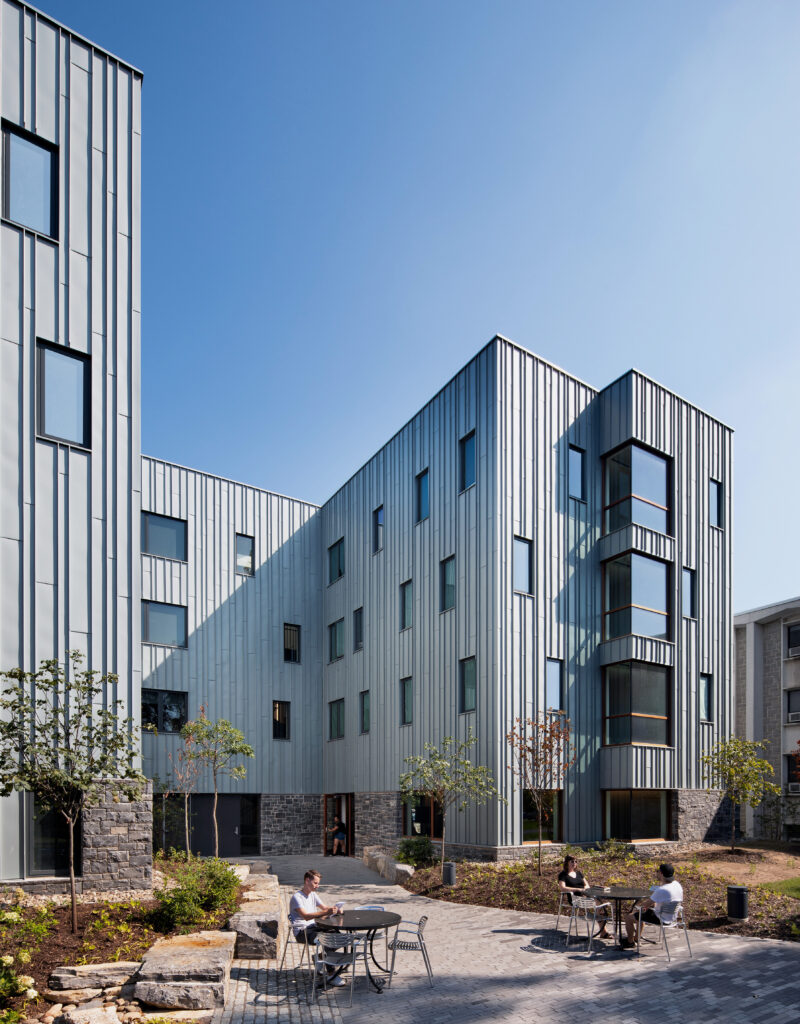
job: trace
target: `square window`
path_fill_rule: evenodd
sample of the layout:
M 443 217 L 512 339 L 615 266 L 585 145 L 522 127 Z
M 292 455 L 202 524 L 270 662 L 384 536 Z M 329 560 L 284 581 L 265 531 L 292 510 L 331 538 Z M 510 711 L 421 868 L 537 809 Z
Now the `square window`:
M 532 575 L 532 545 L 529 540 L 519 537 L 514 537 L 513 548 L 513 590 L 524 593 L 532 593 L 531 579 Z
M 365 690 L 360 692 L 359 699 L 359 717 L 360 731 L 362 734 L 370 732 L 370 690 Z
M 423 520 L 429 518 L 429 473 L 427 468 L 416 477 L 415 486 L 415 522 L 419 523 Z
M 682 572 L 682 613 L 684 617 L 696 618 L 695 585 L 695 570 L 684 568 Z
M 714 527 L 722 528 L 724 524 L 723 517 L 723 492 L 722 483 L 713 479 L 709 481 L 709 524 Z
M 345 733 L 344 724 L 344 699 L 340 699 L 329 702 L 329 736 L 330 740 L 343 738 Z
M 604 563 L 604 640 L 612 639 L 626 635 L 635 634 L 668 640 L 670 633 L 669 592 L 669 568 L 667 564 L 637 553 L 630 553 Z
M 161 733 L 178 733 L 187 721 L 187 694 L 183 692 L 142 688 L 141 720 L 143 726 L 149 726 Z
M 787 649 L 791 651 L 795 650 L 800 655 L 800 624 L 794 624 L 787 627 Z
M 462 492 L 474 484 L 476 480 L 475 434 L 475 433 L 472 431 L 459 441 L 459 491 Z
M 3 123 L 3 148 L 4 180 L 3 215 L 12 221 L 52 238 L 57 238 L 58 212 L 58 183 L 57 148 L 20 129 Z
M 472 712 L 476 710 L 476 661 L 475 656 L 459 661 L 459 709 L 460 713 Z
M 401 725 L 407 725 L 412 723 L 413 719 L 413 694 L 412 679 L 409 677 L 400 680 L 400 713 Z
M 187 608 L 183 606 L 144 600 L 142 600 L 142 638 L 143 642 L 168 646 L 181 647 L 187 647 Z
M 400 631 L 410 628 L 412 624 L 413 604 L 413 598 L 412 581 L 410 580 L 400 585 Z
M 329 662 L 333 662 L 344 657 L 344 620 L 343 618 L 329 625 Z
M 66 348 L 42 342 L 37 342 L 37 431 L 40 435 L 88 448 L 90 444 L 90 402 L 91 386 L 89 357 Z
M 800 713 L 800 689 L 787 690 L 787 712 L 790 714 Z
M 255 562 L 254 551 L 254 538 L 248 535 L 236 534 L 235 542 L 236 552 L 236 566 L 235 570 L 237 574 L 250 576 L 254 575 L 254 566 Z
M 451 556 L 440 563 L 440 610 L 445 611 L 454 608 L 455 604 L 456 591 L 455 570 L 455 557 Z
M 141 522 L 141 545 L 142 553 L 183 561 L 187 561 L 187 542 L 186 521 L 143 511 Z
M 713 697 L 712 676 L 701 674 L 699 678 L 699 717 L 701 721 L 708 722 L 713 721 Z
M 384 528 L 384 506 L 382 505 L 373 510 L 372 522 L 373 528 L 372 549 L 374 554 L 382 549 L 384 542 L 383 538 Z
M 545 708 L 549 711 L 564 711 L 564 706 L 562 680 L 562 661 L 555 659 L 546 659 L 545 688 Z
M 301 651 L 301 626 L 294 624 L 284 623 L 284 661 L 291 663 L 300 663 Z
M 355 610 L 353 614 L 353 625 L 354 647 L 354 651 L 358 651 L 363 649 L 364 642 L 363 635 L 363 607 Z
M 344 538 L 341 538 L 328 548 L 329 566 L 329 585 L 335 582 L 344 575 Z
M 273 702 L 273 739 L 280 740 L 290 740 L 290 702 L 277 700 Z
M 568 481 L 569 497 L 582 501 L 586 500 L 585 499 L 584 458 L 585 452 L 581 449 L 570 446 L 568 460 Z

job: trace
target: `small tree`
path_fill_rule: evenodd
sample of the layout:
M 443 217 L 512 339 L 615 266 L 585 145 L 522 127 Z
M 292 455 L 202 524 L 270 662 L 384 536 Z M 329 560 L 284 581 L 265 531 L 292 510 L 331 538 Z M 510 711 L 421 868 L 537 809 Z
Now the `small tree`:
M 746 805 L 756 809 L 767 794 L 780 794 L 780 788 L 767 779 L 774 774 L 772 765 L 765 759 L 759 757 L 759 752 L 766 749 L 768 742 L 747 740 L 738 736 L 717 741 L 711 753 L 702 757 L 702 762 L 708 770 L 710 787 L 722 790 L 732 804 L 731 825 L 731 851 L 735 851 L 735 810 Z
M 542 875 L 542 826 L 552 812 L 550 807 L 551 793 L 562 788 L 565 773 L 576 761 L 575 749 L 570 743 L 570 723 L 567 718 L 557 714 L 546 714 L 537 719 L 516 719 L 515 727 L 506 737 L 512 751 L 512 769 L 518 781 L 520 790 L 529 792 L 537 812 L 538 822 L 538 875 Z
M 34 793 L 42 810 L 54 810 L 64 818 L 68 827 L 69 869 L 73 932 L 77 932 L 77 906 L 74 865 L 74 828 L 85 808 L 98 802 L 106 787 L 111 785 L 115 794 L 122 793 L 132 800 L 138 799 L 146 780 L 134 767 L 138 736 L 131 719 L 121 717 L 122 702 L 110 699 L 111 688 L 118 677 L 81 668 L 84 658 L 79 651 L 68 651 L 69 673 L 55 660 L 44 660 L 36 673 L 17 668 L 0 674 L 6 687 L 0 696 L 0 795 L 7 795 L 14 790 Z
M 194 792 L 201 769 L 201 762 L 193 754 L 196 742 L 194 735 L 181 733 L 182 745 L 175 754 L 168 752 L 167 757 L 170 767 L 166 780 L 160 781 L 159 790 L 161 796 L 166 800 L 173 794 L 180 794 L 183 798 L 183 818 L 185 838 L 185 851 L 188 858 L 191 854 L 189 803 L 190 795 Z M 200 705 L 201 718 L 205 713 L 205 705 Z M 168 819 L 166 806 L 163 812 L 165 823 Z M 148 731 L 157 732 L 154 726 L 150 726 Z M 157 782 L 154 777 L 154 787 Z
M 184 741 L 187 759 L 206 768 L 211 772 L 214 790 L 213 811 L 215 857 L 219 855 L 219 840 L 217 816 L 218 790 L 218 779 L 225 775 L 237 779 L 245 779 L 247 768 L 242 764 L 234 764 L 234 759 L 241 757 L 255 758 L 253 747 L 245 742 L 244 734 L 225 719 L 212 723 L 208 718 L 203 704 L 198 718 L 186 723 L 180 731 Z
M 505 803 L 505 799 L 499 795 L 490 771 L 486 766 L 474 765 L 468 756 L 470 749 L 477 741 L 470 728 L 466 740 L 456 741 L 450 736 L 444 737 L 440 749 L 428 742 L 424 746 L 425 754 L 406 757 L 405 762 L 409 769 L 400 776 L 399 787 L 406 800 L 418 795 L 429 797 L 440 806 L 442 815 L 441 862 L 443 874 L 447 812 L 455 804 L 461 812 L 471 802 L 481 805 L 496 796 Z

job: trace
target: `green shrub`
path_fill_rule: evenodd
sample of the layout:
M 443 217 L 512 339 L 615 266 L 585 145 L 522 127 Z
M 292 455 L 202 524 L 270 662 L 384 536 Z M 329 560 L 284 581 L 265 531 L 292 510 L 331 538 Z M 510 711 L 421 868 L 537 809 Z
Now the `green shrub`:
M 406 837 L 399 842 L 395 856 L 395 860 L 400 863 L 408 864 L 416 868 L 430 865 L 436 861 L 436 851 L 428 836 Z
M 628 852 L 628 844 L 624 842 L 611 838 L 602 841 L 599 845 L 600 849 L 605 856 L 610 859 L 622 859 Z
M 174 885 L 156 890 L 153 894 L 160 904 L 156 914 L 158 925 L 166 930 L 197 925 L 203 922 L 207 916 L 223 911 L 234 911 L 240 882 L 234 871 L 226 862 L 216 859 L 201 860 L 191 859 L 181 866 L 174 876 Z

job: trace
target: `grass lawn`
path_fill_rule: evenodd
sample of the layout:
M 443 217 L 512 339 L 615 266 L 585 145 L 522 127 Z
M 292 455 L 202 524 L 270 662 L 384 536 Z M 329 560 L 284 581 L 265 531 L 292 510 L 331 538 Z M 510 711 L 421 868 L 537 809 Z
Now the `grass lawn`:
M 769 890 L 800 900 L 800 877 L 796 877 L 773 883 L 766 886 Z

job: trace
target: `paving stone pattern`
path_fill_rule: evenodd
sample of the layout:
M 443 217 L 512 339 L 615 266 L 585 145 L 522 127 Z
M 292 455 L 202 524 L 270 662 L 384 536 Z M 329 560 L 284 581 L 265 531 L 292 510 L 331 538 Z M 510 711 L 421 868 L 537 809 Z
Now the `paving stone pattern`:
M 434 986 L 431 990 L 420 954 L 399 954 L 392 988 L 380 994 L 368 990 L 362 971 L 357 975 L 352 1009 L 348 1005 L 349 987 L 331 989 L 314 1004 L 307 1003 L 312 979 L 308 969 L 286 970 L 278 978 L 275 961 L 238 961 L 233 965 L 229 1005 L 215 1016 L 214 1024 L 302 1024 L 314 1022 L 404 1024 L 474 1024 L 481 1022 L 570 1024 L 599 1016 L 623 1024 L 712 1024 L 791 1024 L 797 1020 L 800 1003 L 800 944 L 723 936 L 712 933 L 690 932 L 694 958 L 689 958 L 681 935 L 671 938 L 672 964 L 659 945 L 645 944 L 640 960 L 633 954 L 615 952 L 606 944 L 603 952 L 589 957 L 584 941 L 564 948 L 565 919 L 561 918 L 561 938 L 554 940 L 554 916 L 432 902 L 384 881 L 359 862 L 347 858 L 289 857 L 271 859 L 288 897 L 301 883 L 304 870 L 312 866 L 322 871 L 321 897 L 344 899 L 349 906 L 375 901 L 415 922 L 424 913 L 430 916 L 425 933 L 434 970 Z M 287 956 L 299 962 L 300 946 L 291 942 Z M 655 928 L 645 932 L 655 938 Z

